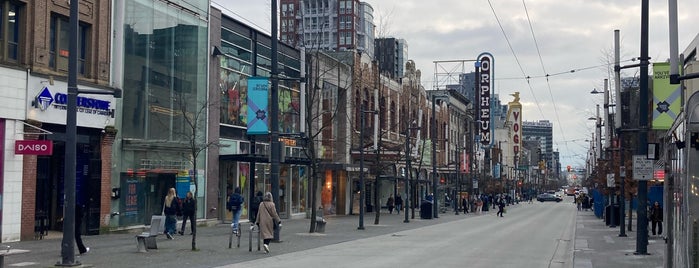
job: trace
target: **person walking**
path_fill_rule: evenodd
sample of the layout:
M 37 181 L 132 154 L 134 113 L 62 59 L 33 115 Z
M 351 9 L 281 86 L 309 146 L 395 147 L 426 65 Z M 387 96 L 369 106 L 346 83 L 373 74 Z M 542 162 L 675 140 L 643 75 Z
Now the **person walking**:
M 483 205 L 483 203 L 482 199 L 477 196 L 474 198 L 476 198 L 475 202 L 476 208 L 476 212 L 477 214 L 481 214 Z
M 165 233 L 168 239 L 174 239 L 173 236 L 175 234 L 177 221 L 177 214 L 181 212 L 179 205 L 179 198 L 177 197 L 175 188 L 170 188 L 164 200 L 163 211 L 164 216 L 165 214 Z
M 75 222 L 74 220 L 75 226 L 74 235 L 77 247 L 78 247 L 79 252 L 81 255 L 86 253 L 90 251 L 90 248 L 85 246 L 81 238 L 81 232 L 82 220 L 84 216 L 84 210 L 82 205 L 76 203 L 75 208 Z
M 496 202 L 498 207 L 498 213 L 497 211 L 496 216 L 498 216 L 503 217 L 505 205 L 505 200 L 502 198 L 501 198 Z
M 239 231 L 239 222 L 243 209 L 244 198 L 241 194 L 241 190 L 240 187 L 236 187 L 233 194 L 229 198 L 227 205 L 227 209 L 232 212 L 232 221 L 231 225 L 235 234 Z
M 259 210 L 260 205 L 263 201 L 263 193 L 259 190 L 256 194 L 256 196 L 252 199 L 250 207 L 250 214 L 249 212 L 250 217 L 250 221 L 251 223 L 255 223 L 256 222 L 256 218 Z
M 656 201 L 651 208 L 650 217 L 650 219 L 652 223 L 652 234 L 656 236 L 656 229 L 657 231 L 657 235 L 661 235 L 662 233 L 663 210 L 663 208 L 658 204 L 660 203 Z
M 462 203 L 463 211 L 464 214 L 468 213 L 469 209 L 469 203 L 468 198 L 462 198 L 461 203 Z
M 256 219 L 256 223 L 259 227 L 260 236 L 263 238 L 263 247 L 266 253 L 270 253 L 269 244 L 274 237 L 274 233 L 275 225 L 281 228 L 281 220 L 277 213 L 275 204 L 272 199 L 272 195 L 270 192 L 266 192 L 263 198 L 263 201 L 260 206 Z
M 390 213 L 391 215 L 394 208 L 394 198 L 392 194 L 388 197 L 386 204 L 387 207 L 389 211 L 389 215 Z
M 179 232 L 180 235 L 184 235 L 184 232 L 188 218 L 190 221 L 190 226 L 191 224 L 190 231 L 191 229 L 190 235 L 196 233 L 196 226 L 195 213 L 196 201 L 193 197 L 192 191 L 188 191 L 186 195 L 185 199 L 182 203 L 182 209 L 183 221 L 181 226 L 181 230 Z
M 398 215 L 401 211 L 403 206 L 403 202 L 402 198 L 400 194 L 397 194 L 395 200 L 394 199 L 395 207 Z

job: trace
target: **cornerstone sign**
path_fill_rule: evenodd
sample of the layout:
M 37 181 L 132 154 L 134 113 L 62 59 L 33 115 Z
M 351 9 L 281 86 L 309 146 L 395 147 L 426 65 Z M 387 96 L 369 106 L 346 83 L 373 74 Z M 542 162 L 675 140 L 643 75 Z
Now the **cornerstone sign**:
M 46 123 L 59 124 L 65 125 L 67 112 L 67 83 L 60 81 L 55 81 L 54 85 L 49 84 L 45 79 L 33 76 L 29 78 L 27 94 L 28 103 L 27 104 L 27 118 Z M 76 119 L 77 126 L 84 127 L 97 128 L 101 129 L 109 125 L 114 125 L 115 104 L 113 95 L 89 94 L 80 94 L 77 96 Z M 100 89 L 92 87 L 80 85 L 80 89 L 87 89 L 93 91 L 99 91 Z
M 492 88 L 494 84 L 493 79 L 494 72 L 493 65 L 494 60 L 492 54 L 485 52 L 479 55 L 476 63 L 477 83 L 478 83 L 477 90 L 477 105 L 478 113 L 477 117 L 480 124 L 478 132 L 481 139 L 481 144 L 488 146 L 492 144 L 491 112 L 491 98 Z

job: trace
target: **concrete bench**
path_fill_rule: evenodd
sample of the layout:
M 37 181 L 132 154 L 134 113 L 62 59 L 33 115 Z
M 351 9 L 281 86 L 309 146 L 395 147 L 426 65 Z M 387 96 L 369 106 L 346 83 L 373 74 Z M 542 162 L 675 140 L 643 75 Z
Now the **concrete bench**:
M 151 219 L 151 223 L 149 232 L 143 232 L 136 236 L 137 242 L 137 248 L 138 252 L 146 252 L 150 249 L 157 249 L 157 245 L 156 238 L 159 232 L 162 218 L 158 218 L 154 217 Z
M 16 249 L 11 249 L 11 247 L 9 246 L 1 246 L 0 248 L 4 249 L 2 250 L 0 250 L 0 268 L 3 268 L 4 266 L 4 257 L 6 256 L 18 254 L 28 253 L 29 251 L 30 250 Z

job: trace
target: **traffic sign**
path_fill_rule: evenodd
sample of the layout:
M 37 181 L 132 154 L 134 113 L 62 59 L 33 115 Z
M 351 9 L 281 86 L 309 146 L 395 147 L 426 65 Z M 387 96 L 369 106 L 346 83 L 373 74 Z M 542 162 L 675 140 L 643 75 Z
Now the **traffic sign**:
M 607 173 L 607 187 L 611 187 L 609 188 L 615 187 L 615 178 L 613 173 L 609 173 L 608 175 Z
M 652 180 L 653 176 L 654 168 L 652 160 L 648 159 L 646 155 L 633 155 L 633 176 L 634 180 Z

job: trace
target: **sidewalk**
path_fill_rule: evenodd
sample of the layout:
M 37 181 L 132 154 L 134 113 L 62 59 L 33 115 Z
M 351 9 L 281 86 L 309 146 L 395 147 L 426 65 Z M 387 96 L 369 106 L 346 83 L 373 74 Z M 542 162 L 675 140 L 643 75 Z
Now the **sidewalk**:
M 105 234 L 93 236 L 82 236 L 85 244 L 91 251 L 84 255 L 79 255 L 75 258 L 86 267 L 214 267 L 271 256 L 262 252 L 257 250 L 257 240 L 253 237 L 253 252 L 248 251 L 249 229 L 250 223 L 241 223 L 244 231 L 241 239 L 240 248 L 236 247 L 235 236 L 232 248 L 228 248 L 230 224 L 216 224 L 212 226 L 198 226 L 197 231 L 196 251 L 191 250 L 191 238 L 188 225 L 184 236 L 175 235 L 173 240 L 168 240 L 163 234 L 156 237 L 158 249 L 142 253 L 138 253 L 135 235 L 141 230 L 126 234 Z M 326 217 L 325 233 L 308 233 L 310 224 L 309 219 L 291 220 L 283 220 L 280 243 L 271 243 L 271 255 L 287 253 L 358 239 L 376 236 L 475 216 L 471 214 L 454 215 L 453 210 L 440 214 L 438 219 L 425 220 L 420 219 L 419 210 L 415 210 L 415 218 L 409 217 L 409 223 L 404 223 L 404 214 L 388 214 L 384 210 L 380 216 L 380 224 L 374 225 L 375 213 L 371 212 L 364 215 L 364 230 L 357 230 L 359 216 L 355 215 Z M 6 256 L 5 267 L 51 267 L 61 261 L 61 235 L 42 240 L 2 243 L 16 249 L 28 250 L 28 253 Z
M 663 267 L 664 263 L 664 255 L 665 243 L 663 237 L 649 235 L 647 250 L 648 255 L 635 255 L 637 230 L 636 222 L 634 218 L 632 231 L 626 231 L 627 237 L 619 237 L 620 230 L 619 226 L 612 228 L 608 227 L 603 220 L 596 217 L 592 211 L 577 211 L 576 228 L 574 247 L 574 268 L 623 268 L 627 267 L 640 268 Z

